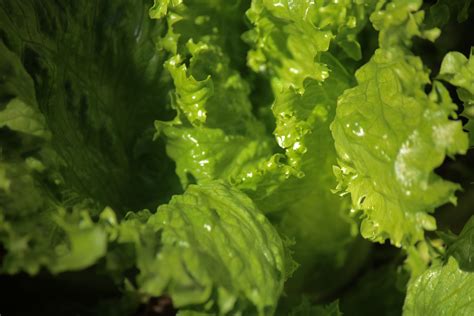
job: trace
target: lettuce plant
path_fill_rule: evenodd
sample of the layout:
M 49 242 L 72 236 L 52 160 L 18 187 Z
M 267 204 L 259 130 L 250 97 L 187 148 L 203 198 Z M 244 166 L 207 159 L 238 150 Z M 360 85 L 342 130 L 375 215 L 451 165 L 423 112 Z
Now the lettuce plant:
M 474 315 L 474 224 L 473 213 L 472 120 L 474 116 L 474 56 L 472 31 L 474 15 L 470 0 L 226 0 L 131 0 L 67 1 L 1 0 L 0 11 L 0 313 L 25 314 L 39 311 L 52 315 L 337 315 Z M 18 304 L 17 300 L 28 300 L 33 304 Z

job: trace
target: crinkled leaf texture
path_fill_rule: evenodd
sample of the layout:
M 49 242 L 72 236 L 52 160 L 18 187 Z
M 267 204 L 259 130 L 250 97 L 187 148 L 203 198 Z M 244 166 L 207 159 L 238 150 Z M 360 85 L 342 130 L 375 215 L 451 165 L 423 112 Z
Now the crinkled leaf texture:
M 456 52 L 449 52 L 443 59 L 439 75 L 439 79 L 444 80 L 457 87 L 457 92 L 460 99 L 464 102 L 465 107 L 465 112 L 471 119 L 474 118 L 474 49 L 472 49 L 468 60 L 462 53 Z
M 424 91 L 425 86 L 430 83 L 428 73 L 423 66 L 421 59 L 410 54 L 407 50 L 413 36 L 418 36 L 433 39 L 438 31 L 422 31 L 423 11 L 417 11 L 422 1 L 395 1 L 386 5 L 385 10 L 375 12 L 371 17 L 374 27 L 380 31 L 379 38 L 380 47 L 367 64 L 360 68 L 356 74 L 358 85 L 344 92 L 338 101 L 336 117 L 331 127 L 339 160 L 335 173 L 339 181 L 338 190 L 351 194 L 354 214 L 362 210 L 361 232 L 364 237 L 381 243 L 388 239 L 396 246 L 409 246 L 424 238 L 424 230 L 433 230 L 437 227 L 434 218 L 429 215 L 438 206 L 448 202 L 455 202 L 454 192 L 459 189 L 458 185 L 444 180 L 434 173 L 434 169 L 442 164 L 446 156 L 466 153 L 468 145 L 468 136 L 463 130 L 461 122 L 452 120 L 456 106 L 451 100 L 445 87 L 440 82 L 434 82 L 429 96 Z
M 403 316 L 442 315 L 454 315 L 467 316 L 474 314 L 474 300 L 472 296 L 474 292 L 474 273 L 462 271 L 459 267 L 457 261 L 451 257 L 445 265 L 437 265 L 430 268 L 409 284 L 408 290 L 403 312 Z
M 262 73 L 270 79 L 275 100 L 270 113 L 276 124 L 273 140 L 253 113 L 249 95 L 250 89 L 238 71 L 227 42 L 233 42 L 234 34 L 229 34 L 226 42 L 222 40 L 228 25 L 240 25 L 228 14 L 239 15 L 239 6 L 225 8 L 217 3 L 197 5 L 195 1 L 184 1 L 173 8 L 169 6 L 165 15 L 152 13 L 153 17 L 161 19 L 170 26 L 162 48 L 175 54 L 165 63 L 176 87 L 172 93 L 172 106 L 178 111 L 174 121 L 156 121 L 157 135 L 163 135 L 167 143 L 167 153 L 176 163 L 176 170 L 184 187 L 194 182 L 201 183 L 214 179 L 223 179 L 233 184 L 251 197 L 263 212 L 276 214 L 272 220 L 284 235 L 295 239 L 295 257 L 302 265 L 291 281 L 295 287 L 317 288 L 323 293 L 338 287 L 353 271 L 348 268 L 336 278 L 322 271 L 336 271 L 346 263 L 348 250 L 351 246 L 356 232 L 347 217 L 348 201 L 330 193 L 335 184 L 331 166 L 337 162 L 329 127 L 334 116 L 337 97 L 353 83 L 352 77 L 336 57 L 327 52 L 331 38 L 347 48 L 353 47 L 356 56 L 357 46 L 355 37 L 367 20 L 368 7 L 347 1 L 336 4 L 326 3 L 321 12 L 312 4 L 288 4 L 289 14 L 277 8 L 277 3 L 255 1 L 247 13 L 254 27 L 246 36 L 246 40 L 257 48 L 247 58 L 252 67 L 266 67 L 271 70 Z M 279 50 L 279 46 L 267 46 L 263 49 L 271 58 L 253 63 L 261 42 L 267 40 L 267 36 L 277 36 L 273 39 L 291 51 Z M 311 11 L 307 21 L 300 23 L 307 9 Z M 304 41 L 312 37 L 322 43 Z M 272 27 L 281 32 L 282 39 L 273 31 Z M 273 25 L 268 27 L 265 23 L 268 19 Z M 355 270 L 358 264 L 356 259 L 352 266 Z M 300 48 L 303 41 L 309 46 Z M 294 69 L 302 69 L 303 73 L 297 73 Z M 335 36 L 325 36 L 333 31 Z M 360 251 L 361 259 L 366 252 Z M 202 13 L 198 19 L 196 11 Z
M 239 179 L 248 173 L 250 169 L 264 157 L 271 153 L 271 139 L 266 136 L 263 124 L 256 119 L 252 112 L 252 106 L 249 99 L 250 87 L 236 69 L 239 61 L 233 57 L 242 45 L 239 34 L 228 34 L 230 25 L 238 29 L 243 25 L 243 9 L 239 6 L 225 6 L 215 3 L 197 3 L 189 0 L 167 9 L 166 14 L 157 15 L 152 12 L 152 17 L 161 18 L 162 23 L 167 23 L 169 27 L 167 34 L 160 41 L 164 43 L 162 49 L 173 54 L 164 64 L 171 77 L 175 88 L 171 92 L 171 105 L 178 113 L 173 121 L 157 121 L 155 125 L 157 132 L 156 136 L 164 135 L 167 143 L 167 153 L 176 163 L 176 171 L 184 188 L 191 183 L 221 178 L 226 180 Z
M 364 237 L 381 242 L 389 237 L 394 245 L 409 245 L 423 238 L 423 229 L 434 230 L 436 226 L 434 219 L 428 214 L 436 207 L 449 201 L 455 202 L 454 193 L 460 186 L 443 180 L 432 171 L 443 162 L 446 155 L 452 156 L 457 153 L 465 153 L 468 146 L 468 140 L 460 122 L 448 120 L 455 107 L 442 84 L 435 83 L 433 90 L 429 96 L 424 93 L 423 88 L 428 82 L 427 74 L 423 70 L 420 59 L 408 56 L 397 50 L 382 50 L 377 50 L 371 61 L 359 70 L 356 75 L 359 85 L 346 91 L 339 99 L 336 117 L 332 129 L 339 158 L 339 167 L 335 169 L 340 182 L 340 189 L 351 193 L 354 210 L 364 210 L 361 232 Z
M 126 222 L 122 224 L 120 242 L 133 241 L 137 242 L 137 266 L 140 271 L 138 282 L 141 291 L 156 296 L 167 294 L 171 296 L 175 307 L 200 311 L 216 312 L 220 314 L 237 313 L 255 313 L 259 315 L 271 315 L 275 309 L 287 275 L 288 262 L 283 243 L 276 231 L 266 218 L 246 195 L 222 182 L 210 182 L 205 184 L 189 186 L 183 195 L 174 196 L 169 204 L 160 206 L 155 214 L 150 216 L 144 227 L 136 226 Z M 130 227 L 138 227 L 142 238 L 136 238 L 136 230 Z M 146 246 L 146 242 L 142 244 L 144 239 L 156 246 Z M 156 243 L 145 236 L 155 236 Z
M 163 135 L 167 143 L 167 153 L 176 163 L 176 170 L 184 187 L 193 182 L 202 183 L 214 179 L 224 179 L 248 194 L 264 213 L 279 213 L 272 219 L 283 234 L 295 239 L 295 257 L 301 265 L 291 282 L 298 287 L 316 288 L 327 293 L 341 284 L 352 272 L 348 269 L 331 283 L 330 273 L 321 272 L 339 270 L 347 261 L 347 251 L 351 247 L 355 233 L 346 213 L 349 206 L 347 200 L 330 193 L 335 184 L 331 166 L 337 162 L 329 126 L 334 116 L 337 97 L 353 83 L 352 77 L 335 56 L 325 52 L 329 47 L 324 46 L 311 48 L 311 58 L 294 54 L 303 51 L 295 45 L 308 36 L 330 32 L 319 30 L 314 24 L 335 31 L 335 38 L 356 44 L 355 36 L 368 19 L 365 7 L 346 2 L 335 5 L 327 4 L 325 11 L 332 13 L 325 18 L 311 5 L 311 21 L 302 26 L 296 21 L 304 15 L 305 8 L 293 8 L 295 16 L 284 21 L 277 18 L 281 12 L 268 10 L 258 11 L 258 2 L 247 12 L 254 24 L 253 38 L 246 38 L 254 44 L 260 41 L 260 36 L 267 36 L 258 21 L 268 18 L 293 40 L 281 44 L 292 46 L 293 54 L 282 54 L 267 47 L 272 58 L 262 62 L 267 67 L 277 67 L 271 79 L 275 101 L 271 109 L 276 125 L 273 140 L 253 113 L 247 84 L 236 70 L 233 60 L 221 35 L 226 31 L 221 19 L 227 17 L 228 12 L 218 5 L 202 5 L 197 8 L 194 1 L 186 1 L 173 8 L 169 8 L 166 15 L 160 16 L 170 27 L 164 41 L 169 44 L 163 48 L 175 54 L 165 63 L 176 87 L 172 93 L 172 106 L 178 111 L 174 121 L 156 121 L 157 135 Z M 287 60 L 295 67 L 311 70 L 314 74 L 299 74 L 297 79 L 278 66 Z M 327 75 L 305 65 L 316 58 Z M 202 18 L 196 19 L 196 10 L 202 12 Z M 293 38 L 293 28 L 298 28 L 298 35 Z M 204 27 L 199 24 L 201 19 L 208 21 Z M 321 75 L 325 78 L 324 82 L 315 81 Z M 345 11 L 344 15 L 337 15 L 338 9 Z M 238 7 L 234 7 L 234 14 L 238 14 Z M 357 262 L 350 267 L 358 267 Z
M 447 249 L 444 256 L 432 258 L 433 262 L 430 268 L 425 267 L 421 273 L 412 274 L 405 300 L 404 311 L 404 315 L 471 315 L 474 310 L 474 302 L 472 295 L 474 284 L 473 261 L 473 253 L 472 249 L 474 221 L 472 217 L 465 225 L 460 234 L 457 236 L 451 233 L 438 233 L 444 242 Z
M 300 178 L 292 176 L 282 181 L 270 195 L 262 192 L 266 187 L 263 181 L 258 183 L 259 179 L 255 179 L 257 190 L 253 191 L 251 186 L 253 178 L 241 184 L 258 202 L 266 210 L 277 212 L 280 218 L 278 227 L 282 233 L 295 239 L 295 260 L 301 265 L 287 285 L 295 291 L 298 286 L 317 289 L 332 280 L 331 286 L 324 286 L 328 292 L 332 286 L 337 287 L 337 279 L 344 280 L 344 272 L 330 278 L 321 271 L 336 271 L 342 267 L 348 258 L 348 251 L 353 245 L 354 228 L 346 215 L 349 208 L 348 200 L 334 194 L 330 191 L 336 184 L 332 174 L 332 165 L 336 163 L 336 155 L 329 128 L 329 124 L 334 116 L 336 99 L 351 80 L 344 70 L 330 63 L 332 74 L 322 85 L 315 82 L 305 85 L 305 93 L 301 95 L 292 89 L 279 95 L 273 106 L 278 125 L 275 132 L 281 145 L 285 148 L 287 161 L 304 175 Z M 351 268 L 358 267 L 356 255 L 350 267 L 342 270 L 350 275 Z M 359 254 L 363 257 L 364 252 L 361 248 Z
M 276 91 L 291 86 L 300 91 L 304 90 L 304 81 L 309 78 L 319 81 L 324 81 L 330 74 L 330 70 L 320 59 L 320 53 L 328 50 L 332 42 L 342 48 L 346 56 L 355 59 L 360 59 L 361 55 L 360 47 L 356 37 L 367 21 L 367 16 L 373 8 L 375 1 L 270 1 L 254 0 L 246 15 L 255 27 L 244 35 L 244 39 L 254 47 L 248 54 L 248 64 L 256 72 L 260 72 L 269 76 Z
M 270 143 L 264 133 L 263 125 L 255 119 L 251 111 L 251 105 L 248 98 L 249 90 L 247 85 L 237 72 L 229 66 L 230 61 L 223 53 L 219 47 L 203 43 L 194 44 L 191 40 L 187 45 L 192 55 L 189 70 L 178 55 L 170 59 L 166 64 L 175 85 L 175 92 L 173 96 L 173 106 L 178 112 L 177 118 L 170 122 L 156 121 L 157 135 L 164 134 L 167 141 L 167 153 L 176 163 L 176 171 L 184 188 L 190 183 L 220 178 L 229 180 L 243 178 L 260 158 L 270 154 Z M 205 78 L 200 81 L 194 78 Z

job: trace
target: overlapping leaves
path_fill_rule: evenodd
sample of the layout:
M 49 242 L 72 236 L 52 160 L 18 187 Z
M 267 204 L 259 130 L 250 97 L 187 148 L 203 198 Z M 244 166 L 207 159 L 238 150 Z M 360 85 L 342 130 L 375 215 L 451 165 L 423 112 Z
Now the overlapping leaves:
M 396 246 L 409 246 L 422 239 L 425 231 L 437 228 L 434 219 L 428 214 L 438 206 L 447 202 L 455 202 L 454 193 L 460 186 L 442 179 L 432 171 L 444 161 L 444 157 L 466 152 L 468 144 L 467 135 L 463 132 L 461 123 L 450 120 L 456 107 L 442 83 L 434 82 L 429 96 L 424 91 L 425 86 L 430 83 L 428 75 L 420 59 L 407 52 L 403 45 L 409 45 L 412 36 L 431 34 L 419 30 L 423 15 L 417 9 L 421 5 L 421 1 L 395 1 L 387 5 L 387 10 L 374 13 L 372 19 L 376 28 L 380 30 L 380 49 L 376 51 L 372 59 L 355 74 L 359 85 L 346 91 L 339 99 L 336 117 L 332 129 L 340 164 L 336 171 L 339 181 L 339 189 L 351 193 L 353 209 L 363 211 L 361 232 L 364 237 L 379 242 L 389 239 Z

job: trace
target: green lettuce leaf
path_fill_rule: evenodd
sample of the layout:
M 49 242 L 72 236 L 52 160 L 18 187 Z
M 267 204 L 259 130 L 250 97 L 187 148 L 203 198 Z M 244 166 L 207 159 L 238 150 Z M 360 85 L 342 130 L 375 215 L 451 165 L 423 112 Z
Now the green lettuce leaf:
M 353 241 L 356 230 L 347 215 L 349 207 L 348 200 L 330 192 L 336 183 L 332 175 L 332 167 L 336 162 L 336 155 L 330 135 L 329 125 L 334 116 L 337 96 L 346 87 L 345 83 L 351 81 L 343 70 L 332 66 L 332 75 L 321 85 L 315 82 L 305 86 L 305 91 L 303 95 L 291 90 L 276 100 L 273 109 L 278 118 L 275 134 L 279 136 L 280 145 L 286 149 L 287 164 L 301 173 L 303 177 L 290 177 L 283 182 L 269 195 L 261 191 L 266 187 L 260 184 L 256 191 L 245 191 L 255 199 L 262 209 L 276 212 L 276 216 L 279 220 L 277 226 L 284 235 L 294 238 L 295 243 L 293 247 L 295 260 L 301 265 L 287 285 L 295 290 L 300 286 L 327 293 L 338 286 L 338 280 L 344 280 L 358 264 L 356 257 L 349 268 L 344 269 L 345 273 L 340 273 L 335 277 L 336 271 L 344 266 L 348 259 L 348 250 L 354 246 Z M 331 278 L 322 271 L 333 271 Z M 359 253 L 363 258 L 365 252 L 361 249 Z M 327 286 L 330 278 L 332 281 L 331 286 Z M 244 182 L 242 188 L 249 184 Z
M 427 28 L 424 22 L 425 12 L 419 8 L 423 5 L 423 0 L 394 0 L 392 1 L 382 0 L 377 2 L 377 9 L 371 14 L 370 19 L 374 28 L 379 32 L 379 47 L 385 49 L 399 46 L 410 47 L 414 36 L 434 41 L 440 34 L 440 30 L 436 28 Z
M 271 109 L 275 120 L 274 135 L 280 148 L 284 150 L 284 154 L 277 153 L 263 161 L 241 181 L 236 184 L 257 200 L 262 209 L 270 211 L 281 210 L 299 197 L 308 196 L 308 190 L 314 186 L 314 177 L 307 174 L 319 169 L 317 178 L 325 179 L 330 173 L 327 167 L 335 162 L 332 141 L 325 141 L 328 124 L 333 118 L 336 99 L 344 90 L 353 84 L 353 78 L 338 58 L 338 49 L 333 49 L 328 53 L 331 43 L 350 46 L 357 46 L 356 37 L 365 24 L 373 2 L 363 4 L 343 1 L 337 3 L 322 1 L 318 3 L 302 3 L 271 1 L 253 1 L 247 14 L 254 27 L 243 36 L 253 49 L 248 53 L 248 64 L 254 71 L 264 74 L 270 81 L 275 98 Z M 326 192 L 332 185 L 329 180 L 319 188 Z
M 358 86 L 345 91 L 338 101 L 336 117 L 331 127 L 339 160 L 335 173 L 339 181 L 338 191 L 351 193 L 353 211 L 356 216 L 362 210 L 361 232 L 364 237 L 374 241 L 382 242 L 389 238 L 395 246 L 409 246 L 423 239 L 424 230 L 433 230 L 437 227 L 434 218 L 429 215 L 436 207 L 450 201 L 455 202 L 454 193 L 460 186 L 443 180 L 432 171 L 443 162 L 446 155 L 451 157 L 458 153 L 466 153 L 468 140 L 460 122 L 450 120 L 457 106 L 452 102 L 446 89 L 441 83 L 435 81 L 429 96 L 424 91 L 425 85 L 430 83 L 428 73 L 424 68 L 421 59 L 410 54 L 403 46 L 410 45 L 411 36 L 429 36 L 419 28 L 423 14 L 418 11 L 421 1 L 395 1 L 387 5 L 386 10 L 374 13 L 371 18 L 375 28 L 380 30 L 379 39 L 380 47 L 368 63 L 356 72 Z
M 270 77 L 275 91 L 292 86 L 301 92 L 304 88 L 304 81 L 308 78 L 323 82 L 330 74 L 330 70 L 320 59 L 320 53 L 328 50 L 333 40 L 350 58 L 361 59 L 361 50 L 356 38 L 357 33 L 364 27 L 375 1 L 320 1 L 316 2 L 274 1 L 267 1 L 257 0 L 252 2 L 251 8 L 247 12 L 247 16 L 255 27 L 244 35 L 245 40 L 251 44 L 253 48 L 248 54 L 248 64 L 256 73 L 263 73 Z
M 359 58 L 356 36 L 367 20 L 371 7 L 368 2 L 366 7 L 352 2 L 328 3 L 290 3 L 254 1 L 247 14 L 254 27 L 243 36 L 254 47 L 248 56 L 249 67 L 269 78 L 275 98 L 271 110 L 275 119 L 274 135 L 283 153 L 277 153 L 261 163 L 240 182 L 235 184 L 252 197 L 262 210 L 269 212 L 280 231 L 295 240 L 294 258 L 301 265 L 287 284 L 288 293 L 296 293 L 303 289 L 316 297 L 322 297 L 340 286 L 356 270 L 365 254 L 366 246 L 354 243 L 355 228 L 347 217 L 348 201 L 331 193 L 330 189 L 336 185 L 332 175 L 332 166 L 337 162 L 333 143 L 330 137 L 329 125 L 334 117 L 337 97 L 346 89 L 354 84 L 353 76 L 341 63 L 341 58 Z M 351 264 L 347 262 L 349 250 L 361 247 Z M 331 48 L 331 42 L 338 45 Z
M 447 245 L 446 255 L 454 257 L 458 263 L 460 269 L 471 272 L 473 272 L 474 270 L 474 217 L 471 217 L 462 230 L 458 236 L 444 233 L 440 235 L 444 241 Z
M 458 236 L 451 233 L 439 233 L 440 237 L 444 241 L 446 249 L 443 257 L 434 258 L 432 266 L 420 275 L 412 276 L 409 286 L 404 308 L 404 314 L 409 315 L 422 315 L 426 314 L 441 315 L 451 314 L 462 315 L 470 315 L 474 309 L 474 305 L 470 296 L 472 291 L 471 287 L 474 286 L 473 262 L 473 250 L 472 246 L 474 218 L 471 217 Z M 443 262 L 442 258 L 447 258 L 446 262 Z
M 321 278 L 325 269 L 340 269 L 346 261 L 347 249 L 351 246 L 355 232 L 344 212 L 348 207 L 347 201 L 332 194 L 330 190 L 335 184 L 331 170 L 336 158 L 328 124 L 332 121 L 337 97 L 353 83 L 352 77 L 334 56 L 328 53 L 322 54 L 328 47 L 312 51 L 327 71 L 326 80 L 322 84 L 310 79 L 311 75 L 305 74 L 299 79 L 291 77 L 284 78 L 285 70 L 270 78 L 281 83 L 272 82 L 275 100 L 271 110 L 276 122 L 274 133 L 279 149 L 253 115 L 249 98 L 249 89 L 237 72 L 226 44 L 219 35 L 225 30 L 220 21 L 227 13 L 217 4 L 196 7 L 193 1 L 186 1 L 169 10 L 166 15 L 151 15 L 168 24 L 169 28 L 164 43 L 174 43 L 163 47 L 175 55 L 167 61 L 166 66 L 172 77 L 175 86 L 172 103 L 178 114 L 173 121 L 155 123 L 158 135 L 164 135 L 167 142 L 167 153 L 176 162 L 178 174 L 184 187 L 193 182 L 202 183 L 214 179 L 224 179 L 249 195 L 264 213 L 276 213 L 274 221 L 283 234 L 295 239 L 295 256 L 302 266 L 293 279 L 295 285 L 322 288 L 325 283 Z M 355 36 L 367 19 L 367 10 L 361 5 L 353 6 L 348 2 L 336 7 L 327 3 L 328 21 L 313 8 L 313 21 L 307 25 L 318 23 L 328 30 L 334 28 L 336 43 L 340 32 L 341 42 L 350 38 L 355 44 Z M 267 61 L 265 66 L 274 67 L 287 57 L 273 54 L 275 58 Z M 294 58 L 291 64 L 302 69 L 307 69 L 303 59 Z M 202 13 L 207 22 L 206 26 L 201 26 L 195 15 L 196 10 Z M 255 27 L 247 36 L 266 36 L 258 33 L 259 24 L 250 18 Z M 287 21 L 289 37 L 293 27 L 300 28 L 296 19 Z M 261 11 L 262 16 L 278 16 L 279 12 Z M 337 8 L 347 9 L 347 15 L 336 16 Z M 246 15 L 251 16 L 258 5 L 256 1 Z M 312 26 L 313 32 L 321 33 L 316 27 Z M 297 85 L 307 79 L 303 88 Z M 314 233 L 314 225 L 322 227 Z M 339 282 L 332 282 L 334 287 L 339 286 Z M 305 10 L 294 8 L 301 14 Z M 260 41 L 256 37 L 247 41 Z M 341 274 L 341 281 L 348 276 Z M 252 52 L 249 56 L 249 64 L 252 59 Z M 280 86 L 286 89 L 279 91 Z
M 155 124 L 157 131 L 156 137 L 162 134 L 166 137 L 168 154 L 176 163 L 176 171 L 184 188 L 189 182 L 189 178 L 197 182 L 218 178 L 227 179 L 239 179 L 248 173 L 248 169 L 254 165 L 259 159 L 270 154 L 271 145 L 265 134 L 264 126 L 256 120 L 251 111 L 251 105 L 248 98 L 249 88 L 236 71 L 230 68 L 229 61 L 218 47 L 202 43 L 194 44 L 191 40 L 187 46 L 192 54 L 189 69 L 183 64 L 178 54 L 165 63 L 173 78 L 176 90 L 173 100 L 173 106 L 179 114 L 172 122 L 157 121 Z M 200 81 L 194 78 L 205 78 Z
M 137 280 L 140 290 L 150 295 L 158 296 L 164 294 L 170 295 L 175 306 L 184 310 L 215 312 L 220 314 L 237 313 L 255 313 L 259 315 L 271 315 L 275 309 L 287 275 L 289 265 L 283 243 L 276 231 L 265 217 L 248 197 L 237 190 L 219 181 L 201 185 L 190 185 L 183 195 L 174 196 L 169 204 L 160 206 L 155 214 L 144 213 L 139 217 L 133 216 L 119 225 L 118 238 L 119 243 L 135 242 L 137 254 L 137 266 L 140 271 Z
M 46 266 L 53 272 L 82 269 L 91 265 L 106 253 L 106 236 L 104 231 L 93 223 L 87 210 L 88 206 L 84 203 L 75 205 L 69 215 L 54 195 L 56 189 L 60 186 L 62 179 L 49 164 L 54 155 L 48 152 L 49 148 L 43 148 L 51 139 L 51 133 L 46 124 L 46 119 L 39 110 L 36 100 L 33 81 L 27 73 L 16 55 L 0 42 L 1 68 L 4 72 L 5 82 L 2 86 L 2 91 L 13 96 L 0 112 L 1 141 L 2 157 L 0 164 L 0 240 L 7 251 L 2 263 L 2 271 L 8 273 L 23 271 L 33 274 L 37 273 L 41 266 Z M 39 154 L 28 154 L 28 150 L 33 153 L 39 150 Z
M 438 77 L 440 79 L 448 82 L 457 87 L 457 92 L 459 97 L 464 103 L 465 108 L 464 112 L 470 119 L 474 118 L 474 49 L 470 53 L 469 59 L 461 53 L 457 52 L 449 52 L 443 59 Z
M 230 25 L 239 29 L 244 22 L 234 17 L 244 14 L 242 6 L 223 6 L 217 3 L 203 3 L 192 1 L 187 1 L 167 10 L 165 14 L 156 14 L 156 10 L 151 9 L 151 16 L 160 19 L 161 23 L 167 23 L 170 28 L 162 40 L 164 44 L 161 48 L 173 54 L 164 64 L 174 83 L 174 90 L 171 94 L 171 104 L 178 114 L 173 121 L 157 121 L 155 125 L 157 132 L 155 137 L 162 135 L 166 138 L 168 155 L 176 162 L 176 171 L 184 188 L 189 184 L 221 178 L 230 181 L 238 181 L 263 158 L 271 154 L 271 140 L 265 134 L 265 129 L 262 123 L 258 122 L 252 112 L 252 106 L 249 99 L 250 89 L 247 83 L 238 72 L 239 61 L 232 57 L 237 47 L 242 46 L 239 34 L 228 34 Z
M 106 228 L 99 221 L 99 214 L 108 204 L 123 215 L 127 210 L 155 205 L 177 190 L 176 179 L 166 166 L 170 163 L 161 145 L 153 142 L 153 120 L 157 117 L 166 117 L 170 114 L 164 105 L 165 93 L 152 88 L 158 85 L 168 87 L 168 80 L 162 76 L 163 55 L 155 50 L 154 36 L 162 32 L 163 28 L 146 17 L 148 8 L 145 1 L 134 5 L 119 1 L 102 1 L 96 5 L 79 2 L 60 6 L 54 2 L 40 4 L 34 1 L 3 1 L 0 5 L 0 211 L 1 218 L 0 241 L 6 250 L 1 269 L 9 274 L 24 271 L 35 275 L 43 266 L 54 273 L 88 268 L 106 253 L 108 238 Z
M 338 303 L 319 305 L 343 294 L 341 307 L 348 313 L 400 313 L 403 292 L 397 289 L 399 265 L 371 270 L 352 287 L 363 263 L 367 263 L 369 243 L 357 237 L 359 219 L 363 237 L 380 243 L 389 240 L 408 254 L 405 264 L 412 274 L 405 305 L 405 314 L 471 314 L 472 219 L 458 236 L 440 233 L 447 246 L 446 250 L 425 238 L 424 231 L 437 228 L 431 213 L 437 206 L 456 199 L 454 194 L 461 186 L 441 179 L 434 171 L 447 158 L 467 151 L 468 140 L 456 115 L 457 108 L 440 80 L 455 86 L 470 118 L 474 92 L 472 58 L 453 51 L 445 56 L 439 76 L 433 82 L 421 59 L 410 52 L 416 37 L 434 41 L 451 14 L 465 21 L 472 1 L 438 1 L 425 24 L 422 0 L 326 0 L 304 1 L 274 0 L 154 0 L 129 1 L 113 0 L 63 2 L 3 0 L 0 4 L 0 274 L 6 285 L 0 296 L 30 298 L 22 290 L 45 293 L 30 300 L 52 314 L 138 314 L 149 311 L 157 297 L 170 297 L 179 315 L 341 315 Z M 370 22 L 379 35 L 379 49 L 372 53 Z M 57 291 L 66 287 L 73 290 L 50 301 L 47 288 Z M 377 303 L 366 304 L 375 288 Z M 20 284 L 9 294 L 10 284 Z M 17 313 L 31 309 L 20 305 Z M 57 287 L 43 285 L 58 281 Z
M 186 43 L 192 40 L 196 43 L 203 42 L 219 46 L 230 60 L 233 67 L 240 69 L 244 66 L 247 48 L 241 39 L 240 34 L 245 27 L 244 12 L 249 4 L 249 0 L 240 0 L 236 1 L 231 5 L 222 1 L 190 0 L 154 0 L 154 5 L 149 11 L 149 16 L 153 19 L 159 20 L 161 25 L 166 24 L 167 28 L 166 34 L 161 34 L 156 46 L 160 50 L 165 50 L 184 57 L 187 53 Z
M 414 315 L 471 315 L 474 311 L 474 302 L 471 295 L 474 289 L 474 274 L 469 272 L 462 271 L 459 267 L 457 261 L 451 257 L 445 265 L 436 265 L 430 268 L 409 284 L 408 291 L 403 311 L 403 315 L 409 316 Z

